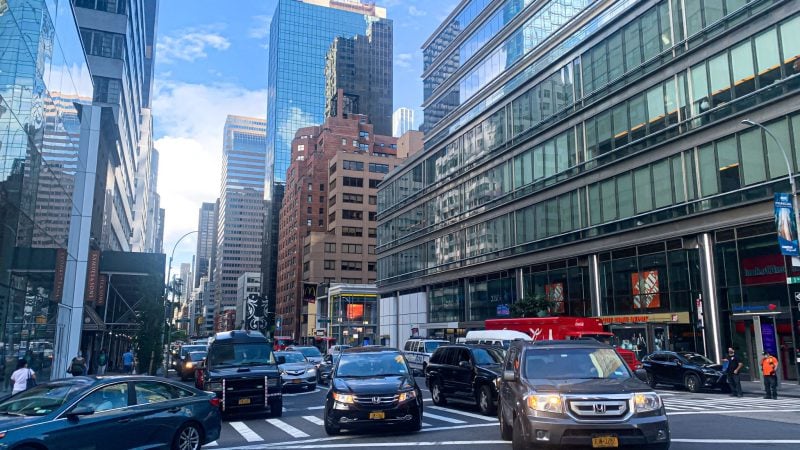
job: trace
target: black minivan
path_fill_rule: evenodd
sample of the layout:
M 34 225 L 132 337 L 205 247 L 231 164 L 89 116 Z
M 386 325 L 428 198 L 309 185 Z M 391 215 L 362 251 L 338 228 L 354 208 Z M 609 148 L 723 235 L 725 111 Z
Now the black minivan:
M 422 428 L 423 400 L 422 395 L 403 354 L 398 349 L 374 346 L 345 349 L 334 364 L 329 390 L 326 397 L 324 415 L 324 427 L 327 434 L 336 435 L 343 429 L 384 428 L 390 431 L 399 430 L 418 431 Z
M 456 344 L 437 347 L 425 369 L 425 377 L 427 386 L 431 393 L 434 404 L 443 405 L 447 403 L 447 398 L 458 399 L 476 404 L 484 415 L 494 415 L 496 406 L 497 394 L 495 380 L 502 374 L 502 365 L 505 354 L 504 350 L 499 347 L 483 345 Z

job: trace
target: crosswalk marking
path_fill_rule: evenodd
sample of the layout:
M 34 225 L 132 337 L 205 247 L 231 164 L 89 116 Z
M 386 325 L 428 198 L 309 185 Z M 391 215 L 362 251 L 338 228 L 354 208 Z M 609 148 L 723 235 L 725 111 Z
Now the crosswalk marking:
M 688 398 L 690 397 L 678 398 L 673 397 L 664 400 L 665 408 L 669 411 L 673 412 L 680 411 L 720 411 L 748 409 L 768 409 L 773 410 L 779 408 L 796 408 L 800 407 L 800 402 L 796 399 L 784 399 L 776 400 L 756 398 L 742 398 L 732 401 L 727 398 Z
M 477 419 L 486 421 L 493 422 L 498 419 L 494 417 L 485 416 L 468 412 L 457 410 L 436 406 L 429 406 L 428 409 L 434 409 L 438 411 L 442 411 L 451 413 L 465 416 Z
M 424 417 L 455 424 L 463 424 L 467 422 L 461 420 L 429 413 L 424 413 Z
M 271 424 L 295 438 L 300 438 L 309 437 L 310 435 L 304 432 L 299 429 L 294 427 L 283 421 L 278 419 L 267 419 L 266 421 Z
M 324 425 L 324 424 L 323 420 L 315 416 L 303 416 L 304 419 L 316 425 Z
M 422 427 L 431 427 L 431 425 L 427 423 L 423 422 L 422 423 Z
M 219 445 L 217 442 L 218 441 L 213 441 L 204 445 L 204 447 L 215 447 Z
M 247 442 L 257 442 L 265 440 L 256 433 L 246 425 L 242 422 L 228 422 Z

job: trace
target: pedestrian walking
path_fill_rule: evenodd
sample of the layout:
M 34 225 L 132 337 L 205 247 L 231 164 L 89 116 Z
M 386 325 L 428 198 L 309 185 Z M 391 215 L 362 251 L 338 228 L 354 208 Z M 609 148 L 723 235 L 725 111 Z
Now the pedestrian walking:
M 97 375 L 104 375 L 105 373 L 108 361 L 108 356 L 104 348 L 99 354 L 97 358 Z
M 132 349 L 128 349 L 128 351 L 124 353 L 122 358 L 123 362 L 123 372 L 127 374 L 131 373 L 133 368 L 134 358 L 133 354 Z
M 762 374 L 764 378 L 765 394 L 765 399 L 777 399 L 777 386 L 778 382 L 776 369 L 778 365 L 778 360 L 767 351 L 764 351 L 762 361 L 761 359 Z
M 77 355 L 72 359 L 70 367 L 70 373 L 74 376 L 81 376 L 86 374 L 87 370 L 87 364 L 85 359 L 81 351 L 78 351 Z
M 20 359 L 17 365 L 17 369 L 12 374 L 10 378 L 13 383 L 12 394 L 13 395 L 26 390 L 31 387 L 35 386 L 36 382 L 35 372 L 28 368 L 27 361 L 23 359 Z
M 743 397 L 741 385 L 740 374 L 743 364 L 736 354 L 734 348 L 728 348 L 728 358 L 723 360 L 728 362 L 726 370 L 727 380 L 731 390 L 731 396 L 738 397 Z

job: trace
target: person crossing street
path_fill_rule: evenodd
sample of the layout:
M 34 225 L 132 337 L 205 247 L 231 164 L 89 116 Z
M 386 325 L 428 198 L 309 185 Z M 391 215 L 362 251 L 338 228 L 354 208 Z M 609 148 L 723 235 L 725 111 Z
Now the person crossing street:
M 763 357 L 761 361 L 762 374 L 764 378 L 765 394 L 765 399 L 777 399 L 777 386 L 778 382 L 776 369 L 778 365 L 778 360 L 767 351 L 763 351 Z

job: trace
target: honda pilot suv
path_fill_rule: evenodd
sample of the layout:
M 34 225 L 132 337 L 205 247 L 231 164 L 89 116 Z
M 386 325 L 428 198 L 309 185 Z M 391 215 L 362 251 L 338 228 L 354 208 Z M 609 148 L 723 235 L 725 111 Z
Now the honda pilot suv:
M 323 422 L 326 433 L 330 435 L 338 434 L 343 429 L 383 428 L 390 431 L 398 430 L 419 431 L 422 426 L 423 400 L 421 392 L 402 353 L 396 349 L 374 346 L 345 349 L 334 364 L 329 392 L 326 397 Z
M 668 449 L 670 444 L 669 425 L 661 398 L 638 378 L 645 378 L 645 373 L 632 373 L 613 347 L 591 340 L 514 342 L 508 350 L 498 388 L 499 393 L 498 412 L 501 435 L 504 440 L 511 440 L 514 450 L 537 446 L 577 446 L 595 448 L 611 448 L 625 446 L 640 448 Z
M 203 368 L 197 372 L 196 386 L 202 390 L 215 392 L 221 401 L 221 408 L 224 413 L 253 410 L 269 409 L 270 415 L 278 417 L 282 415 L 281 375 L 271 346 L 262 333 L 255 331 L 231 331 L 218 333 L 210 340 L 207 357 L 207 362 Z

